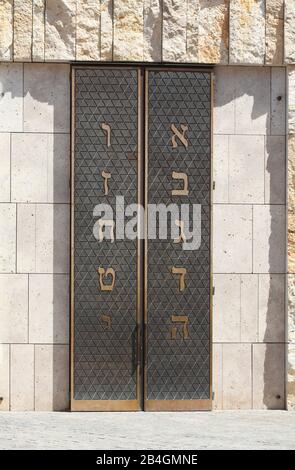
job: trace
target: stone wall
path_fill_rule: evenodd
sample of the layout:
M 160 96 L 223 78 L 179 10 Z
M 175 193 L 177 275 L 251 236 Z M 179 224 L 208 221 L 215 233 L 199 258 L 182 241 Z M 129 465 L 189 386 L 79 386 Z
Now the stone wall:
M 157 61 L 226 64 L 278 65 L 295 63 L 295 0 L 119 0 L 2 0 L 0 7 L 0 60 L 7 61 L 113 61 Z
M 213 370 L 214 407 L 219 409 L 284 408 L 285 404 L 285 272 L 285 67 L 217 67 L 214 100 L 214 139 L 213 164 L 215 185 L 213 205 L 213 263 L 215 291 L 213 321 Z M 69 308 L 69 181 L 70 67 L 63 64 L 1 64 L 0 69 L 0 138 L 1 151 L 0 172 L 0 298 L 0 398 L 0 410 L 63 410 L 69 406 L 68 376 Z

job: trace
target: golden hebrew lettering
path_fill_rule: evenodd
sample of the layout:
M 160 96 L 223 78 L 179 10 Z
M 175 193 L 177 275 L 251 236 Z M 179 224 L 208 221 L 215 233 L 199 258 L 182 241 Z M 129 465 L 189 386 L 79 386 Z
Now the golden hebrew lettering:
M 114 287 L 115 281 L 115 272 L 113 268 L 108 268 L 105 270 L 104 268 L 100 267 L 98 269 L 100 289 L 103 291 L 112 291 Z M 103 279 L 104 277 L 108 278 L 106 277 L 111 276 L 112 279 L 111 284 L 104 284 Z
M 187 149 L 188 146 L 188 141 L 186 137 L 185 136 L 186 131 L 188 130 L 188 126 L 183 124 L 180 124 L 180 125 L 182 132 L 179 131 L 173 123 L 171 126 L 171 129 L 174 134 L 171 139 L 172 143 L 172 147 L 175 148 L 178 146 L 176 139 L 176 136 Z
M 106 124 L 107 123 L 102 123 L 101 126 L 101 128 L 105 131 L 107 140 L 107 147 L 110 147 L 111 143 L 111 129 L 110 125 Z
M 110 229 L 110 239 L 112 243 L 114 240 L 114 230 L 115 222 L 112 220 L 103 219 L 99 219 L 98 222 L 99 227 L 98 236 L 100 242 L 102 242 L 105 237 L 104 238 L 105 232 L 106 231 L 102 229 L 105 227 L 109 227 Z
M 180 275 L 179 280 L 179 291 L 184 291 L 185 287 L 185 275 L 187 271 L 186 268 L 175 267 L 173 266 L 171 271 L 173 275 L 174 274 Z
M 173 171 L 172 174 L 172 178 L 178 180 L 183 180 L 183 189 L 180 189 L 172 190 L 172 195 L 188 195 L 189 191 L 188 190 L 188 177 L 185 173 L 181 172 L 177 172 Z
M 108 195 L 109 190 L 108 183 L 108 179 L 112 178 L 111 177 L 111 173 L 103 171 L 102 172 L 101 174 L 104 179 L 104 194 L 107 195 Z
M 101 318 L 104 323 L 106 323 L 106 328 L 108 329 L 112 328 L 111 327 L 112 320 L 110 315 L 102 315 L 102 317 Z
M 182 315 L 176 316 L 178 315 L 172 315 L 171 320 L 174 323 L 181 323 L 182 325 L 182 333 L 183 339 L 187 339 L 189 338 L 188 321 L 188 316 Z M 171 339 L 175 340 L 177 337 L 177 333 L 178 329 L 177 328 L 181 325 L 176 325 L 171 327 Z
M 186 240 L 186 238 L 184 232 L 184 221 L 176 220 L 175 219 L 175 223 L 180 229 L 180 234 L 178 238 L 174 239 L 174 243 L 181 243 L 182 241 L 185 242 Z

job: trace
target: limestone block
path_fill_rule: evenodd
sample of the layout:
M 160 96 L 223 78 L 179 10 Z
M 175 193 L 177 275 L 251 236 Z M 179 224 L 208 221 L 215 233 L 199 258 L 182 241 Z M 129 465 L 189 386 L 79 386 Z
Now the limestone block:
M 114 24 L 113 23 L 114 31 L 114 47 L 113 45 L 114 60 L 143 61 L 143 14 L 144 0 L 117 0 L 114 4 L 114 14 L 113 18 Z
M 213 359 L 212 364 L 213 366 L 212 377 L 214 397 L 213 402 L 213 409 L 223 409 L 223 401 L 222 378 L 222 351 L 223 345 L 215 343 L 212 345 L 213 353 Z
M 18 245 L 17 249 L 18 255 L 18 270 L 33 273 L 67 273 L 69 269 L 69 206 L 62 204 L 39 204 L 35 205 L 19 205 L 18 224 Z
M 220 66 L 215 68 L 214 93 L 214 107 L 213 114 L 214 134 L 235 134 L 235 89 L 236 85 L 235 76 L 235 68 L 231 67 L 224 67 Z
M 215 183 L 215 188 L 213 192 L 213 203 L 228 203 L 228 177 L 229 155 L 229 135 L 213 135 L 213 179 Z
M 144 0 L 144 33 L 143 56 L 143 61 L 151 61 L 160 62 L 162 58 L 162 13 L 161 0 Z
M 288 138 L 288 273 L 295 273 L 295 135 L 289 135 Z
M 200 2 L 193 0 L 187 0 L 187 8 L 186 31 L 186 46 L 185 61 L 191 63 L 198 62 L 199 52 L 199 40 L 200 10 Z
M 23 128 L 23 64 L 0 64 L 0 132 L 22 132 Z
M 61 204 L 41 204 L 36 206 L 36 273 L 69 273 L 69 205 Z
M 14 0 L 14 17 L 13 21 L 14 29 L 14 40 L 13 49 L 14 61 L 24 61 L 28 62 L 32 59 L 31 55 L 32 49 L 32 12 L 33 14 L 32 0 Z
M 2 0 L 0 6 L 0 22 L 1 26 L 0 31 L 0 61 L 12 61 L 13 37 L 13 6 L 14 0 Z
M 287 408 L 290 410 L 295 410 L 295 346 L 293 343 L 288 345 L 288 350 L 287 354 L 288 354 L 287 376 Z
M 241 330 L 240 342 L 256 342 L 258 338 L 258 275 L 252 274 L 242 274 L 241 277 Z
M 295 34 L 295 0 L 289 0 L 285 2 L 285 62 L 288 64 L 295 64 L 295 40 L 294 42 Z
M 286 271 L 285 255 L 286 251 L 285 232 L 285 206 L 281 205 L 253 205 L 253 273 L 285 273 Z
M 213 269 L 215 273 L 246 273 L 252 272 L 252 209 L 251 205 L 214 205 L 213 212 L 213 226 L 219 228 L 215 230 L 213 240 Z
M 35 345 L 35 407 L 36 411 L 66 411 L 69 407 L 69 353 L 68 346 L 64 345 Z
M 50 344 L 55 343 L 66 344 L 69 340 L 69 280 L 67 275 L 59 274 L 54 275 L 48 274 L 30 274 L 29 283 L 29 313 L 30 317 L 29 332 L 29 343 L 45 343 Z
M 186 26 L 187 22 L 186 11 L 186 3 L 181 0 L 166 0 L 163 4 L 163 31 L 162 46 L 163 60 L 170 62 L 185 62 L 186 48 Z
M 285 346 L 284 344 L 253 344 L 253 409 L 284 409 L 285 401 Z
M 34 345 L 26 344 L 13 344 L 11 347 L 11 411 L 34 411 Z
M 295 67 L 290 67 L 292 68 L 288 68 L 288 133 L 291 134 L 295 134 Z
M 10 133 L 0 133 L 0 147 L 1 151 L 0 166 L 0 202 L 10 202 Z
M 96 0 L 77 0 L 77 16 L 76 39 L 76 60 L 100 60 L 100 3 Z
M 45 59 L 45 0 L 33 0 L 33 33 L 32 56 L 32 61 L 39 61 L 43 62 Z
M 271 82 L 270 67 L 253 67 L 249 68 L 241 67 L 236 67 L 234 72 L 235 86 L 235 134 L 265 135 L 270 133 L 270 96 Z
M 101 51 L 101 61 L 111 61 L 113 57 L 113 0 L 100 0 L 100 11 L 101 35 L 100 39 Z
M 252 392 L 251 387 L 252 374 L 251 373 L 251 344 L 223 344 L 223 409 L 251 409 L 252 406 L 251 399 Z
M 58 61 L 75 60 L 75 47 L 76 25 L 76 0 L 59 0 L 58 2 L 55 0 L 46 0 L 45 23 L 45 61 Z
M 285 136 L 266 136 L 265 155 L 265 203 L 274 204 L 285 204 L 286 200 L 286 151 L 285 153 L 286 140 Z
M 275 65 L 282 65 L 284 58 L 283 59 L 284 50 L 284 0 L 266 0 L 266 64 Z
M 295 275 L 293 274 L 288 274 L 288 328 L 288 339 L 289 343 L 295 344 Z
M 69 65 L 55 64 L 24 64 L 24 132 L 69 132 L 70 128 L 70 69 Z
M 0 404 L 0 411 L 9 411 L 10 394 L 9 377 L 9 350 L 10 346 L 7 344 L 0 344 L 0 395 L 1 399 Z
M 286 131 L 286 69 L 281 67 L 272 67 L 271 70 L 271 131 L 271 135 L 285 135 Z
M 0 248 L 0 272 L 5 273 L 11 273 L 15 272 L 16 241 L 16 205 L 8 203 L 2 203 L 0 206 L 0 241 L 1 239 Z
M 17 219 L 17 273 L 32 273 L 36 272 L 36 204 L 18 204 Z
M 61 134 L 23 133 L 23 134 L 12 134 L 11 173 L 12 201 L 17 202 L 69 202 L 69 135 Z M 30 184 L 28 184 L 28 176 L 30 179 Z
M 231 135 L 229 138 L 229 203 L 254 203 L 258 204 L 264 202 L 264 136 L 255 136 Z
M 259 342 L 285 342 L 285 274 L 274 274 L 270 275 L 266 274 L 259 274 Z
M 199 63 L 217 63 L 224 64 L 228 63 L 228 44 L 229 40 L 228 36 L 229 26 L 229 0 L 209 0 L 200 0 L 199 27 L 199 37 L 198 41 L 199 47 Z
M 214 322 L 213 323 L 213 341 L 218 343 L 233 342 L 240 342 L 240 336 L 240 275 L 220 274 L 214 274 L 214 283 L 215 293 L 213 299 Z
M 1 297 L 0 310 L 1 325 L 0 332 L 0 342 L 7 343 L 26 343 L 28 340 L 28 276 L 24 274 L 0 274 L 0 293 Z
M 230 5 L 230 63 L 235 64 L 239 63 L 248 64 L 264 64 L 265 56 L 265 0 L 231 0 Z

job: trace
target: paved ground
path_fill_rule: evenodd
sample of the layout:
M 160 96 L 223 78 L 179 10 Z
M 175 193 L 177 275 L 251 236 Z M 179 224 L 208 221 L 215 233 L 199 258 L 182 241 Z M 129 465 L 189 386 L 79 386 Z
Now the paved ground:
M 0 412 L 0 449 L 94 449 L 98 450 L 111 449 L 213 449 L 295 449 L 295 412 L 275 411 L 243 412 L 224 412 L 142 413 L 41 413 Z

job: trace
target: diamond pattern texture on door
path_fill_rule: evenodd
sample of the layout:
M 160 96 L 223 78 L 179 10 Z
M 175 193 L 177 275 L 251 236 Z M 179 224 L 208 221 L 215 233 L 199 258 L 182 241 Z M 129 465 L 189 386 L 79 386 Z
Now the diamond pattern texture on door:
M 177 244 L 170 240 L 148 240 L 147 283 L 147 334 L 146 338 L 147 358 L 147 373 L 146 396 L 148 400 L 173 400 L 210 399 L 210 238 L 211 130 L 211 97 L 210 72 L 167 71 L 149 71 L 148 77 L 148 204 L 186 204 L 201 204 L 201 247 L 196 251 L 183 251 L 181 243 Z M 181 188 L 181 183 L 172 179 L 172 171 L 187 173 L 190 193 L 186 196 L 172 196 L 171 190 Z M 189 337 L 184 340 L 181 325 L 178 325 L 175 339 L 172 339 L 172 315 L 188 316 Z M 177 147 L 172 147 L 172 123 L 181 131 L 181 124 L 189 126 L 186 135 L 188 142 L 188 148 L 177 139 Z M 186 268 L 185 282 L 186 287 L 183 292 L 178 289 L 179 277 L 171 273 L 172 266 Z
M 74 196 L 74 387 L 74 400 L 136 400 L 136 306 L 137 260 L 136 241 L 124 240 L 104 240 L 101 244 L 93 236 L 93 227 L 98 218 L 93 216 L 93 209 L 97 204 L 107 203 L 115 207 L 115 196 L 125 196 L 125 205 L 137 202 L 137 159 L 129 159 L 127 155 L 137 153 L 137 71 L 120 69 L 78 68 L 75 74 L 75 123 Z M 97 271 L 99 267 L 114 269 L 116 274 L 114 290 L 102 292 L 99 288 L 99 279 Z M 109 192 L 105 195 L 102 171 L 112 173 L 108 180 Z M 103 122 L 111 127 L 110 146 L 107 145 L 106 133 L 101 126 Z M 111 317 L 111 326 L 103 319 L 107 317 Z

